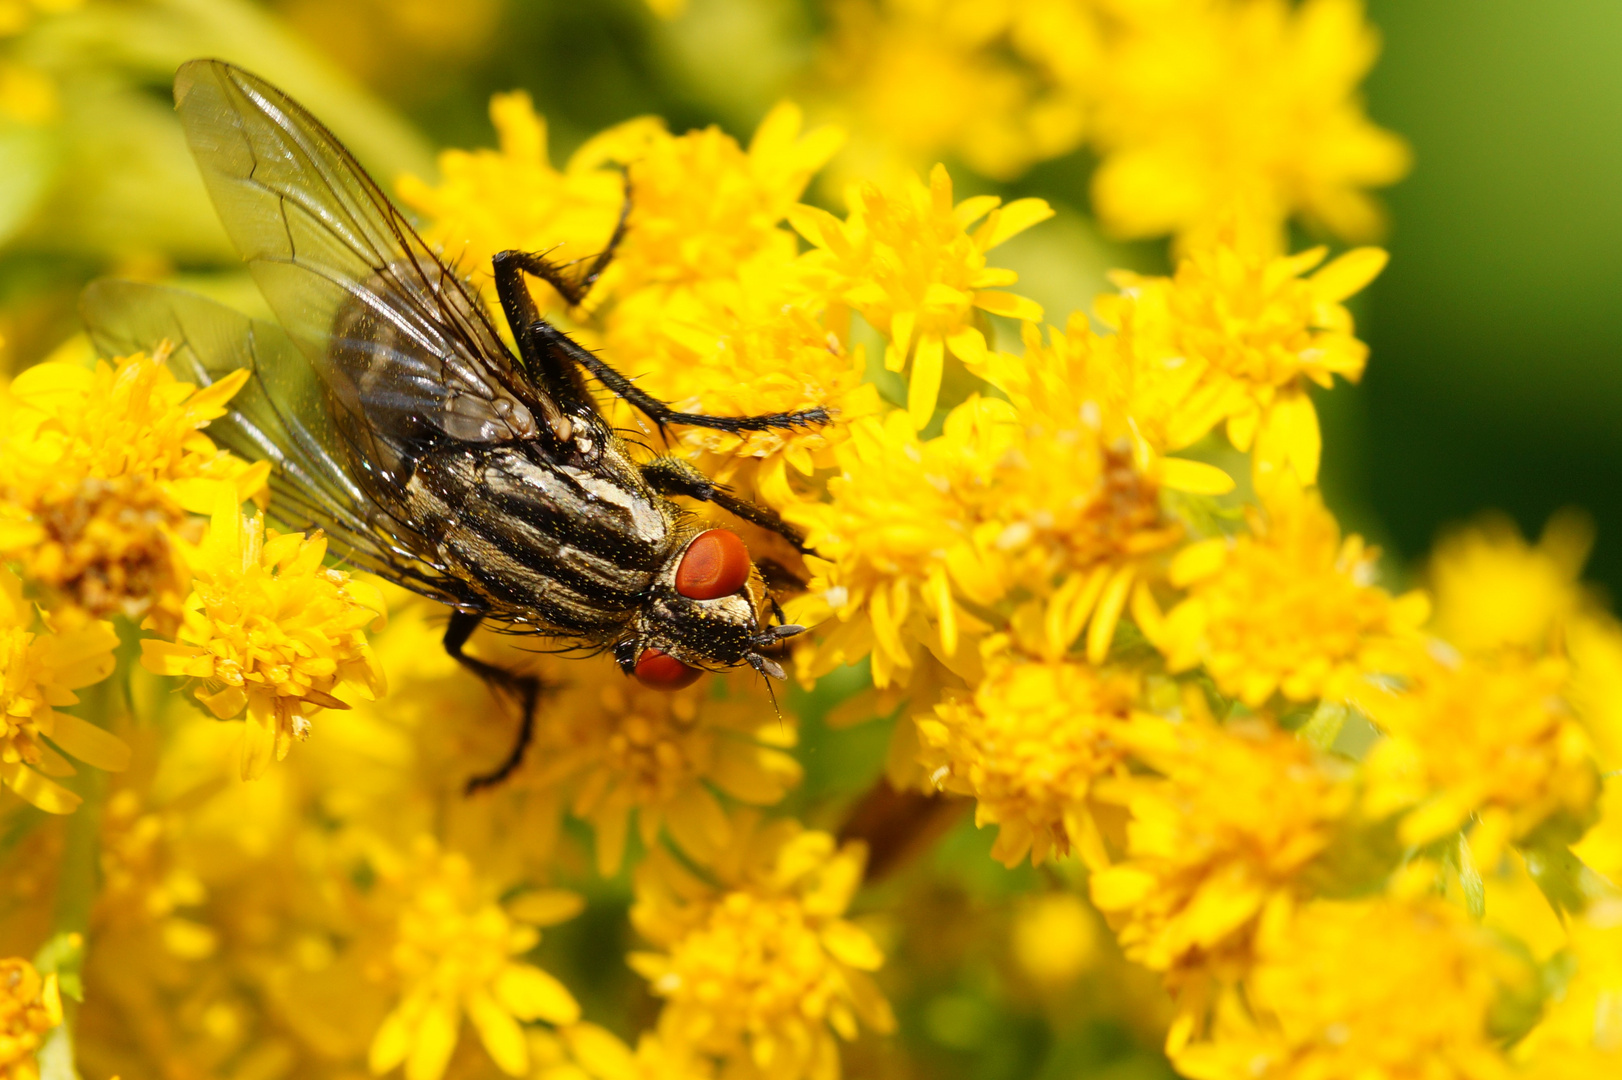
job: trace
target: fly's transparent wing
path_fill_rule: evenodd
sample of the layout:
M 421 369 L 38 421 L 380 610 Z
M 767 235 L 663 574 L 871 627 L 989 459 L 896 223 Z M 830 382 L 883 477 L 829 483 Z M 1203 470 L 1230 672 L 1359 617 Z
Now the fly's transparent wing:
M 175 79 L 175 98 L 183 127 L 224 227 L 245 260 L 279 321 L 323 382 L 332 402 L 334 419 L 370 466 L 362 482 L 395 482 L 414 445 L 446 436 L 462 441 L 498 442 L 535 437 L 534 410 L 552 406 L 542 392 L 523 379 L 474 292 L 439 260 L 330 132 L 292 99 L 257 77 L 218 60 L 195 60 L 182 66 Z
M 96 352 L 107 358 L 156 349 L 164 341 L 173 346 L 168 365 L 179 379 L 204 387 L 242 368 L 251 372 L 248 380 L 228 404 L 229 412 L 209 424 L 207 432 L 215 442 L 243 458 L 271 462 L 271 517 L 287 529 L 321 528 L 332 537 L 336 549 L 360 566 L 446 602 L 457 602 L 459 591 L 423 554 L 433 546 L 369 496 L 351 473 L 343 432 L 332 422 L 323 388 L 291 338 L 277 325 L 252 319 L 194 293 L 137 282 L 105 279 L 89 284 L 81 298 L 81 313 Z

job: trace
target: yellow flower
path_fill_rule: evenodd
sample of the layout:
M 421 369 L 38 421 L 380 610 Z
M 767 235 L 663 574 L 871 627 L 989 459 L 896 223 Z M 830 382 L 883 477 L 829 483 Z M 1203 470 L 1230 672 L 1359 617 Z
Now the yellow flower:
M 46 1034 L 63 1022 L 63 1014 L 57 975 L 53 973 L 43 978 L 29 961 L 16 957 L 0 960 L 0 1080 L 39 1080 L 40 1074 L 36 1056 Z
M 1300 874 L 1328 845 L 1337 823 L 1351 804 L 1351 786 L 1327 772 L 1306 744 L 1260 720 L 1235 720 L 1219 727 L 1207 718 L 1176 723 L 1141 716 L 1122 738 L 1136 759 L 1156 771 L 1100 786 L 1100 800 L 1121 804 L 1128 812 L 1125 861 L 1094 872 L 1089 882 L 1094 903 L 1110 917 L 1128 957 L 1154 970 L 1189 975 L 1202 968 L 1235 977 L 1247 968 L 1252 935 L 1260 922 L 1285 915 L 1309 891 Z
M 801 109 L 784 101 L 771 110 L 756 129 L 746 152 L 733 138 L 714 126 L 675 137 L 658 128 L 640 144 L 610 148 L 615 157 L 627 165 L 633 198 L 627 234 L 612 271 L 622 298 L 653 286 L 672 287 L 735 276 L 747 261 L 767 256 L 790 260 L 798 248 L 793 233 L 781 225 L 796 207 L 807 183 L 844 141 L 843 131 L 826 125 L 804 133 Z M 648 318 L 665 294 L 661 288 L 637 301 Z M 612 133 L 599 137 L 608 146 Z
M 1435 602 L 1434 632 L 1470 654 L 1509 646 L 1540 651 L 1561 637 L 1572 620 L 1592 604 L 1578 582 L 1593 541 L 1593 523 L 1578 513 L 1568 512 L 1551 517 L 1537 545 L 1527 545 L 1514 522 L 1504 516 L 1490 516 L 1471 528 L 1456 531 L 1437 542 L 1427 571 Z
M 687 853 L 700 858 L 730 841 L 727 817 L 711 786 L 742 802 L 758 805 L 774 804 L 801 779 L 801 765 L 785 751 L 794 745 L 794 729 L 776 716 L 767 698 L 742 677 L 726 682 L 728 697 L 717 700 L 714 685 L 705 682 L 675 693 L 645 689 L 620 674 L 610 658 L 599 662 L 567 661 L 564 689 L 546 702 L 535 749 L 513 783 L 520 787 L 563 787 L 570 812 L 593 824 L 599 872 L 609 877 L 620 868 L 633 812 L 644 844 L 652 847 L 663 828 Z
M 130 754 L 127 745 L 107 731 L 58 708 L 79 702 L 73 691 L 104 680 L 116 667 L 112 653 L 119 642 L 109 622 L 89 620 L 76 611 L 64 612 L 38 632 L 34 631 L 35 608 L 23 598 L 21 582 L 12 571 L 0 566 L 0 782 L 27 801 L 50 813 L 71 813 L 82 799 L 50 778 L 74 775 L 74 768 L 53 746 L 95 767 L 119 772 L 128 766 Z
M 1125 767 L 1126 749 L 1120 737 L 1136 696 L 1137 682 L 1130 675 L 1099 672 L 1090 666 L 1068 662 L 1025 662 L 1007 657 L 993 664 L 971 699 L 937 705 L 936 719 L 919 719 L 920 759 L 937 787 L 977 798 L 976 824 L 1000 826 L 992 855 L 1010 867 L 1029 857 L 1035 865 L 1079 849 L 1087 856 L 1097 834 L 1088 808 L 1094 782 Z
M 1053 892 L 1037 896 L 1017 908 L 1011 936 L 1011 950 L 1022 971 L 1040 986 L 1057 989 L 1071 983 L 1100 958 L 1096 917 L 1083 899 L 1071 893 Z
M 1516 1047 L 1515 1055 L 1538 1080 L 1559 1080 L 1612 1075 L 1622 1063 L 1622 965 L 1622 902 L 1613 897 L 1595 903 L 1582 915 L 1569 921 L 1569 957 L 1576 969 L 1537 1025 Z
M 377 858 L 383 904 L 393 904 L 392 939 L 383 966 L 402 994 L 372 1038 L 368 1059 L 372 1074 L 381 1075 L 404 1063 L 406 1080 L 440 1080 L 458 1040 L 462 1017 L 471 1021 L 492 1061 L 509 1076 L 525 1076 L 529 1068 L 529 1050 L 520 1021 L 544 1020 L 554 1024 L 571 1024 L 580 1017 L 574 997 L 555 977 L 517 958 L 533 949 L 541 938 L 537 927 L 566 921 L 583 907 L 579 896 L 559 891 L 526 892 L 502 904 L 463 854 L 441 851 L 433 840 L 422 836 L 407 859 Z
M 1093 179 L 1093 203 L 1103 223 L 1121 236 L 1146 237 L 1170 232 L 1195 239 L 1236 210 L 1279 236 L 1288 217 L 1298 215 L 1351 240 L 1366 238 L 1380 230 L 1384 215 L 1364 189 L 1391 184 L 1408 172 L 1410 155 L 1403 141 L 1367 120 L 1356 89 L 1375 59 L 1379 45 L 1356 0 L 1179 0 L 1168 4 L 1113 4 L 1123 16 L 1106 42 L 1098 89 L 1093 141 L 1103 159 Z
M 494 94 L 488 109 L 498 137 L 499 150 L 445 150 L 439 157 L 440 184 L 432 187 L 416 176 L 402 176 L 397 187 L 402 201 L 428 218 L 423 237 L 445 249 L 476 280 L 490 281 L 491 258 L 501 250 L 543 251 L 560 261 L 596 256 L 614 230 L 623 198 L 623 175 L 607 163 L 592 142 L 581 148 L 560 172 L 549 163 L 545 120 L 536 115 L 527 93 Z M 553 307 L 560 302 L 550 287 L 537 283 L 541 302 Z M 653 123 L 644 119 L 614 130 L 647 131 Z
M 630 962 L 665 1002 L 657 1027 L 665 1046 L 719 1058 L 727 1075 L 791 1080 L 838 1075 L 838 1052 L 832 1035 L 853 1040 L 861 1023 L 880 1033 L 894 1029 L 894 1018 L 868 973 L 882 965 L 883 955 L 867 934 L 842 916 L 861 880 L 865 853 L 860 844 L 837 849 L 833 837 L 786 820 L 763 824 L 748 811 L 734 820 L 732 844 L 704 863 L 702 878 L 662 849 L 651 852 L 638 869 L 632 921 L 640 934 L 660 952 L 631 953 Z
M 96 617 L 119 613 L 137 621 L 150 614 L 168 629 L 177 622 L 186 580 L 172 548 L 171 535 L 191 529 L 187 511 L 208 512 L 209 481 L 230 481 L 243 499 L 263 490 L 269 464 L 247 465 L 218 450 L 200 428 L 226 412 L 226 403 L 248 378 L 245 370 L 201 390 L 177 380 L 165 365 L 165 349 L 153 355 L 139 354 L 89 370 L 63 361 L 40 364 L 24 372 L 12 383 L 4 444 L 5 476 L 0 479 L 0 551 L 19 561 L 25 574 Z
M 285 757 L 292 739 L 308 737 L 310 714 L 322 708 L 349 708 L 332 693 L 346 686 L 367 697 L 383 693 L 384 676 L 366 641 L 363 627 L 381 628 L 387 610 L 377 588 L 344 572 L 322 566 L 327 544 L 320 535 L 266 533 L 262 512 L 246 518 L 240 513 L 234 488 L 220 487 L 208 534 L 199 545 L 182 549 L 196 577 L 175 642 L 149 638 L 142 642 L 142 664 L 154 673 L 202 680 L 196 698 L 221 720 L 249 713 L 242 746 L 241 771 L 244 779 L 260 776 L 271 760 Z
M 1589 817 L 1598 794 L 1598 778 L 1589 740 L 1564 698 L 1570 666 L 1559 658 L 1532 659 L 1507 653 L 1491 659 L 1437 660 L 1418 670 L 1402 693 L 1367 688 L 1356 702 L 1389 737 L 1375 746 L 1365 761 L 1366 809 L 1376 817 L 1404 810 L 1398 835 L 1405 844 L 1425 844 L 1458 829 L 1474 818 L 1470 841 L 1479 865 L 1493 865 L 1505 842 L 1519 839 L 1558 815 L 1568 833 Z
M 980 362 L 986 353 L 986 339 L 976 322 L 987 311 L 1030 322 L 1041 319 L 1041 307 L 1027 298 L 995 290 L 1018 281 L 1014 271 L 987 266 L 986 252 L 1052 215 L 1053 211 L 1042 199 L 1024 198 L 1003 206 L 996 196 L 978 196 L 953 204 L 952 182 L 943 165 L 934 166 L 928 187 L 910 174 L 898 190 L 886 190 L 871 182 L 853 187 L 848 194 L 849 216 L 844 223 L 825 211 L 805 206 L 794 207 L 789 220 L 816 249 L 803 256 L 810 268 L 824 278 L 827 295 L 841 299 L 890 340 L 884 362 L 889 371 L 900 372 L 912 358 L 907 411 L 916 427 L 923 429 L 936 409 L 947 350 L 964 362 Z
M 1380 1077 L 1396 1080 L 1505 1080 L 1510 1074 L 1489 1025 L 1498 995 L 1532 976 L 1461 911 L 1438 901 L 1410 905 L 1378 899 L 1358 902 L 1316 901 L 1258 941 L 1258 963 L 1247 981 L 1244 1000 L 1228 994 L 1219 1002 L 1210 1040 L 1171 1049 L 1174 1065 L 1191 1080 L 1267 1080 Z
M 1368 675 L 1403 671 L 1419 644 L 1419 629 L 1428 615 L 1428 599 L 1417 591 L 1395 598 L 1373 584 L 1375 552 L 1366 550 L 1360 537 L 1340 538 L 1338 526 L 1315 493 L 1280 491 L 1263 513 L 1251 514 L 1252 533 L 1234 539 L 1212 538 L 1181 550 L 1171 566 L 1171 582 L 1189 588 L 1188 596 L 1167 615 L 1155 638 L 1173 672 L 1204 665 L 1221 690 L 1255 708 L 1277 692 L 1292 701 L 1348 697 Z
M 822 556 L 808 561 L 814 576 L 808 593 L 787 605 L 787 617 L 808 626 L 837 616 L 840 624 L 800 658 L 805 673 L 819 674 L 872 652 L 874 684 L 888 687 L 895 672 L 913 667 L 912 639 L 931 634 L 955 642 L 959 627 L 981 625 L 959 606 L 955 589 L 983 604 L 996 603 L 1005 587 L 982 557 L 976 537 L 975 492 L 987 483 L 991 468 L 1017 435 L 1012 415 L 1005 402 L 975 398 L 952 410 L 939 437 L 921 441 L 908 417 L 901 410 L 857 422 L 834 452 L 840 472 L 828 481 L 829 502 L 792 505 L 784 514 L 807 531 L 807 544 Z M 926 610 L 935 619 L 936 631 L 924 626 Z
M 99 859 L 101 883 L 92 915 L 97 934 L 135 927 L 155 927 L 164 946 L 176 956 L 195 959 L 210 954 L 217 944 L 214 930 L 182 910 L 194 909 L 206 899 L 206 888 L 200 878 L 176 856 L 174 840 L 180 824 L 179 816 L 172 811 L 147 808 L 139 791 L 127 787 L 115 793 L 103 807 Z
M 1130 366 L 1131 396 L 1126 407 L 1155 449 L 1174 451 L 1192 444 L 1222 423 L 1233 446 L 1248 452 L 1254 442 L 1257 487 L 1262 488 L 1289 469 L 1304 486 L 1316 482 L 1322 437 L 1306 384 L 1330 388 L 1335 375 L 1357 382 L 1364 368 L 1368 348 L 1355 338 L 1352 317 L 1341 302 L 1365 287 L 1384 267 L 1387 257 L 1380 249 L 1364 248 L 1346 253 L 1308 277 L 1301 277 L 1322 262 L 1327 249 L 1318 248 L 1292 256 L 1272 258 L 1225 229 L 1215 244 L 1191 251 L 1172 277 L 1147 277 L 1119 270 L 1110 276 L 1122 292 L 1097 300 L 1099 319 L 1118 331 Z
M 854 127 L 856 138 L 845 173 L 858 169 L 867 177 L 882 174 L 888 166 L 920 167 L 949 153 L 985 176 L 1011 180 L 1037 161 L 1067 154 L 1081 142 L 1088 102 L 1069 76 L 1096 65 L 1092 26 L 1083 5 L 1063 3 L 986 4 L 968 0 L 851 0 L 830 5 L 833 26 L 818 53 L 815 96 L 824 100 L 826 109 Z

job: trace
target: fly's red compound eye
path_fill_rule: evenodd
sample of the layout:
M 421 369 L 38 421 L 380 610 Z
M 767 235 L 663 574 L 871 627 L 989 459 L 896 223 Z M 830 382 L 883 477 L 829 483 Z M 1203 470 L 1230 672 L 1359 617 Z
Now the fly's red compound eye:
M 634 676 L 643 685 L 651 689 L 666 691 L 676 691 L 691 685 L 702 674 L 701 670 L 688 665 L 660 649 L 651 647 L 643 650 L 635 665 Z
M 748 580 L 751 570 L 751 563 L 747 550 L 739 537 L 728 530 L 714 529 L 700 534 L 689 545 L 676 572 L 675 585 L 677 592 L 690 599 L 701 600 L 715 599 L 736 593 Z

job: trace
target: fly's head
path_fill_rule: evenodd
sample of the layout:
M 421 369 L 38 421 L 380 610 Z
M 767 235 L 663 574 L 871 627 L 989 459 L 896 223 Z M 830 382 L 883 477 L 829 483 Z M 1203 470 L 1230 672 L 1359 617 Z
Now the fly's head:
M 630 626 L 630 634 L 615 645 L 615 658 L 624 671 L 652 689 L 677 690 L 691 684 L 704 671 L 748 664 L 763 675 L 781 679 L 785 673 L 770 654 L 778 643 L 803 631 L 802 626 L 764 625 L 749 587 L 754 568 L 743 542 L 729 530 L 712 529 L 693 536 L 656 576 L 648 602 Z

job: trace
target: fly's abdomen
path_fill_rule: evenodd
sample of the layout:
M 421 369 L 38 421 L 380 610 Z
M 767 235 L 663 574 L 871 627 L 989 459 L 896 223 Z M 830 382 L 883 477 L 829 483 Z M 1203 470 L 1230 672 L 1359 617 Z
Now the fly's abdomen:
M 481 448 L 452 447 L 426 453 L 418 462 L 407 488 L 407 500 L 436 547 L 439 560 L 487 601 L 495 618 L 545 626 L 587 638 L 603 637 L 624 626 L 646 599 L 655 574 L 665 564 L 676 541 L 673 524 L 652 494 L 603 475 L 551 463 L 522 447 Z

